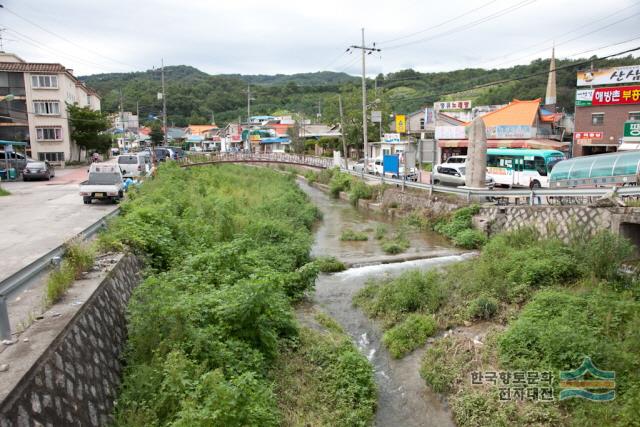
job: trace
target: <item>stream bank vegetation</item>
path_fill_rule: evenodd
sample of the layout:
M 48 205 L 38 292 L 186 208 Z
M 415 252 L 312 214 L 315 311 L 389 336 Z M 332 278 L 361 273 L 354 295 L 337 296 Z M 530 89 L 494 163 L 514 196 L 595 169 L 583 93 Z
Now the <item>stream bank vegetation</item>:
M 81 278 L 82 274 L 88 270 L 93 266 L 96 254 L 96 248 L 91 243 L 83 242 L 80 238 L 69 241 L 65 246 L 65 252 L 59 267 L 52 271 L 47 278 L 44 302 L 46 306 L 50 306 L 60 300 L 75 280 Z
M 284 413 L 291 398 L 282 382 L 298 369 L 305 369 L 304 378 L 321 388 L 301 388 L 296 398 L 303 402 L 316 401 L 322 406 L 320 412 L 311 411 L 310 420 L 321 420 L 342 417 L 353 425 L 368 425 L 372 419 L 376 397 L 371 365 L 348 342 L 301 328 L 295 318 L 292 304 L 312 289 L 319 267 L 309 256 L 312 240 L 311 228 L 319 213 L 296 185 L 292 175 L 283 175 L 271 170 L 230 165 L 187 169 L 168 164 L 162 166 L 157 177 L 147 182 L 121 206 L 122 214 L 111 222 L 108 231 L 99 237 L 103 248 L 132 251 L 146 260 L 146 277 L 134 292 L 128 307 L 128 342 L 125 354 L 126 366 L 115 413 L 115 424 L 125 426 L 238 426 L 251 425 L 272 426 L 286 424 L 290 414 Z
M 543 238 L 533 229 L 526 228 L 518 231 L 497 235 L 487 242 L 478 258 L 451 265 L 437 271 L 409 271 L 394 279 L 371 281 L 354 297 L 354 302 L 369 316 L 379 320 L 388 338 L 384 340 L 392 355 L 397 357 L 425 344 L 428 328 L 414 327 L 415 315 L 432 317 L 437 326 L 432 333 L 449 329 L 443 338 L 438 338 L 427 348 L 420 373 L 434 390 L 447 395 L 457 424 L 463 426 L 508 425 L 638 425 L 637 411 L 640 406 L 640 313 L 640 279 L 636 273 L 622 273 L 621 264 L 632 256 L 633 248 L 627 240 L 604 230 L 593 236 L 578 234 L 568 243 L 553 237 Z M 471 385 L 471 372 L 552 372 L 555 402 L 499 400 L 499 386 L 486 382 L 482 385 Z M 608 402 L 593 402 L 582 399 L 559 400 L 559 372 L 577 369 L 587 356 L 602 370 L 615 371 L 615 400 Z M 482 341 L 464 330 L 488 330 Z M 400 339 L 393 332 L 401 327 Z

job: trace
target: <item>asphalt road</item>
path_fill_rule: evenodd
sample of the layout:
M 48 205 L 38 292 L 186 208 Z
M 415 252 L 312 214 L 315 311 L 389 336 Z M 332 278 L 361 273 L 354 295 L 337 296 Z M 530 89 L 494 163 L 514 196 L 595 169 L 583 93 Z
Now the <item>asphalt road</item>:
M 87 178 L 87 167 L 75 168 L 57 169 L 55 177 L 51 181 L 18 182 L 1 182 L 2 187 L 12 193 L 8 196 L 0 197 L 0 280 L 4 279 L 54 248 L 67 241 L 117 207 L 111 204 L 105 204 L 95 201 L 90 205 L 84 205 L 79 193 L 79 183 Z

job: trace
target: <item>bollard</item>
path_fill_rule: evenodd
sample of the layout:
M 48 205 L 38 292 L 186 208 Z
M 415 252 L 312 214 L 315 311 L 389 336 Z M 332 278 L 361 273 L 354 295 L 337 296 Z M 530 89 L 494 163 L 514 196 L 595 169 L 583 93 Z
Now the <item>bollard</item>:
M 0 339 L 5 340 L 11 340 L 11 330 L 7 307 L 6 302 L 6 296 L 0 294 Z

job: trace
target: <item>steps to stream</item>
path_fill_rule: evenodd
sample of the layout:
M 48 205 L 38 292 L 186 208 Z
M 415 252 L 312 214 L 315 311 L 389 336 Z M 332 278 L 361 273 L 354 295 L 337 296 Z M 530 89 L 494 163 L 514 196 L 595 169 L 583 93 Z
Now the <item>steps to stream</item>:
M 414 269 L 427 270 L 466 259 L 473 254 L 464 254 L 452 247 L 442 237 L 432 233 L 414 232 L 407 235 L 412 245 L 405 253 L 395 256 L 385 255 L 378 242 L 372 239 L 362 242 L 340 241 L 340 234 L 344 229 L 351 228 L 361 231 L 374 229 L 383 223 L 393 230 L 394 224 L 380 217 L 361 212 L 344 202 L 332 199 L 326 194 L 300 181 L 300 186 L 322 212 L 323 219 L 316 228 L 313 256 L 334 256 L 352 267 L 341 273 L 321 274 L 317 280 L 313 303 L 334 318 L 351 337 L 361 351 L 373 365 L 379 392 L 375 425 L 380 426 L 454 426 L 451 414 L 443 400 L 429 389 L 419 374 L 420 362 L 426 348 L 419 349 L 399 360 L 393 359 L 381 342 L 382 332 L 377 324 L 352 305 L 352 298 L 370 278 L 394 277 L 407 270 Z

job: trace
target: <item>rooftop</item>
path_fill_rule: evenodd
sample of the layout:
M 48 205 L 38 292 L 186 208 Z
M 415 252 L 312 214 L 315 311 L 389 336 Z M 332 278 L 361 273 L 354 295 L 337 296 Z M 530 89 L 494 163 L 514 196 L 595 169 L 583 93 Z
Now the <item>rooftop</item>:
M 488 113 L 482 116 L 483 121 L 487 127 L 500 126 L 507 126 L 524 125 L 529 126 L 534 125 L 537 114 L 538 115 L 540 106 L 541 98 L 537 98 L 537 99 L 525 101 L 515 99 L 510 103 L 504 107 Z

